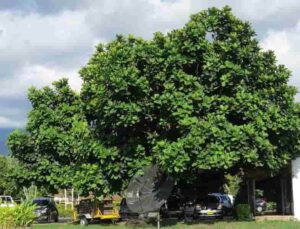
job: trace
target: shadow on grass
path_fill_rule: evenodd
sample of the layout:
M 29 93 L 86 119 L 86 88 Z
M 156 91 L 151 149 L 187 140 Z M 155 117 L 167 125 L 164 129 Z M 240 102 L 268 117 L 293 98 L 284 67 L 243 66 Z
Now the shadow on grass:
M 161 227 L 171 227 L 178 224 L 179 223 L 183 225 L 196 225 L 200 224 L 205 225 L 211 225 L 217 223 L 223 222 L 224 223 L 245 222 L 251 222 L 255 220 L 237 220 L 232 217 L 229 218 L 221 219 L 193 219 L 179 220 L 174 218 L 164 219 L 161 222 Z M 158 221 L 154 220 L 150 222 L 149 221 L 147 225 L 156 226 Z
M 166 227 L 170 227 L 178 225 L 178 224 L 183 225 L 193 226 L 194 225 L 207 225 L 207 226 L 222 222 L 222 223 L 226 223 L 245 222 L 251 222 L 254 220 L 237 220 L 233 218 L 217 219 L 202 219 L 194 220 L 196 219 L 179 220 L 175 218 L 170 218 L 166 219 L 162 219 L 161 222 L 161 226 L 162 228 Z M 130 228 L 153 228 L 157 227 L 157 221 L 154 217 L 153 219 L 147 220 L 138 220 L 138 219 L 122 221 L 118 222 L 116 225 L 120 226 L 124 226 Z M 95 222 L 91 222 L 91 226 L 96 224 L 100 225 L 104 228 L 106 227 L 108 228 L 113 225 L 112 223 L 108 221 L 104 222 L 98 221 L 93 221 Z

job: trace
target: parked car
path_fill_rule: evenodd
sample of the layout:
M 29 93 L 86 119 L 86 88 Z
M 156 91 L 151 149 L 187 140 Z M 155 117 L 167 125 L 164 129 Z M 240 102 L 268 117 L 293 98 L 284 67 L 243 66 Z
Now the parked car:
M 59 214 L 55 203 L 53 200 L 53 199 L 45 197 L 41 197 L 39 198 L 35 198 L 32 203 L 36 205 L 36 210 L 35 208 L 34 212 L 36 215 L 36 220 L 39 221 L 46 221 L 50 223 L 50 222 L 55 221 L 53 222 L 58 222 L 59 218 Z
M 129 208 L 127 204 L 126 198 L 121 199 L 120 208 L 119 212 L 121 220 L 136 219 L 140 218 L 139 217 L 139 214 L 137 213 L 132 212 Z
M 10 196 L 6 196 L 2 195 L 4 196 L 0 196 L 0 207 L 11 207 L 15 206 L 15 204 L 13 198 Z
M 233 196 L 227 194 L 217 193 L 213 193 L 209 195 L 213 195 L 219 198 L 220 199 L 220 203 L 222 206 L 223 211 L 224 209 L 224 214 L 227 215 L 231 215 L 233 212 L 233 207 L 234 205 L 233 200 Z
M 167 218 L 171 217 L 175 217 L 179 219 L 183 218 L 184 214 L 184 199 L 178 195 L 171 195 L 167 200 L 165 204 L 161 207 L 160 214 L 161 212 L 162 217 Z
M 207 197 L 200 199 L 195 200 L 197 201 L 190 201 L 186 203 L 184 211 L 184 214 L 186 218 L 193 217 L 194 219 L 205 218 L 217 218 L 221 219 L 224 216 L 229 214 L 232 213 L 233 207 L 233 206 L 227 196 L 223 194 L 219 194 L 213 193 L 215 194 L 210 194 L 206 196 Z
M 255 209 L 256 207 L 256 212 L 260 214 L 264 212 L 265 210 L 266 212 L 267 202 L 264 198 L 257 198 L 255 202 L 256 206 Z

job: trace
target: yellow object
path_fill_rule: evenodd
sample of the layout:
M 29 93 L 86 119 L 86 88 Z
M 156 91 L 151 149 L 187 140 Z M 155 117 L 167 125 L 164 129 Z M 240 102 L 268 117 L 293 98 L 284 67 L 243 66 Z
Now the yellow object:
M 105 199 L 101 201 L 94 199 L 84 199 L 80 201 L 80 202 L 76 207 L 76 211 L 74 211 L 74 221 L 76 222 L 81 221 L 88 222 L 94 220 L 112 220 L 114 221 L 119 219 L 120 218 L 118 209 L 114 207 L 112 199 Z

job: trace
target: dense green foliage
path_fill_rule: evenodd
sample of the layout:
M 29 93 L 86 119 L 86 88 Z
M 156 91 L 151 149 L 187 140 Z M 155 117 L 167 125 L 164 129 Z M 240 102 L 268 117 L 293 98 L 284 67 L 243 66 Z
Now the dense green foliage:
M 294 156 L 299 154 L 299 118 L 294 101 L 295 89 L 287 84 L 290 73 L 283 65 L 277 65 L 273 52 L 265 52 L 260 49 L 255 34 L 250 25 L 233 16 L 229 8 L 220 9 L 213 8 L 192 16 L 190 21 L 181 29 L 174 30 L 165 36 L 160 33 L 155 34 L 153 40 L 148 41 L 130 36 L 126 38 L 120 36 L 115 40 L 106 45 L 99 45 L 89 64 L 80 71 L 84 82 L 82 92 L 83 106 L 89 122 L 93 124 L 95 134 L 106 146 L 119 148 L 118 161 L 124 169 L 124 176 L 132 174 L 134 170 L 151 161 L 155 161 L 173 174 L 189 174 L 193 171 L 201 169 L 228 169 L 234 167 L 264 167 L 270 169 L 277 169 L 284 165 Z
M 277 203 L 275 202 L 267 202 L 266 205 L 266 212 L 276 213 L 277 211 Z
M 252 219 L 252 215 L 251 211 L 250 206 L 249 204 L 238 204 L 235 208 L 236 216 L 238 220 L 248 220 Z
M 144 40 L 140 38 L 119 36 L 107 44 L 99 44 L 96 51 L 86 66 L 81 69 L 80 74 L 83 80 L 83 86 L 80 96 L 73 92 L 64 80 L 54 83 L 54 88 L 30 89 L 29 96 L 33 108 L 29 115 L 26 132 L 15 131 L 10 137 L 8 142 L 14 157 L 21 161 L 27 171 L 20 175 L 25 180 L 47 183 L 57 187 L 67 187 L 72 186 L 81 191 L 93 190 L 104 193 L 122 190 L 130 178 L 146 165 L 156 163 L 179 179 L 192 178 L 191 174 L 200 170 L 219 170 L 223 171 L 235 168 L 262 167 L 271 170 L 276 170 L 287 164 L 289 160 L 299 154 L 299 107 L 294 101 L 296 90 L 287 84 L 291 72 L 283 66 L 277 64 L 274 54 L 269 51 L 265 52 L 259 48 L 255 33 L 249 24 L 240 20 L 234 16 L 229 8 L 220 9 L 212 8 L 191 16 L 191 20 L 183 27 L 166 34 L 156 33 L 152 40 Z
M 18 191 L 18 189 L 17 185 L 15 181 L 11 176 L 11 174 L 18 171 L 19 169 L 18 163 L 13 159 L 9 157 L 1 156 L 0 157 L 0 196 L 1 194 L 12 195 L 16 195 Z

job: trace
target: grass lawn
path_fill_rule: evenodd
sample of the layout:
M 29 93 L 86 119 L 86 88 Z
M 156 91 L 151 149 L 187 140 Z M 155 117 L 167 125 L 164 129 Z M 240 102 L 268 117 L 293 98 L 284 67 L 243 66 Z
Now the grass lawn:
M 207 222 L 208 223 L 203 222 L 191 224 L 177 223 L 173 225 L 163 225 L 161 229 L 220 229 L 300 229 L 300 222 L 288 221 L 263 221 L 257 222 L 253 221 L 251 222 L 211 222 L 213 223 Z M 78 225 L 56 224 L 49 224 L 47 225 L 34 225 L 32 229 L 78 229 L 83 228 Z M 103 225 L 89 225 L 86 229 L 99 229 L 103 228 L 108 229 L 122 229 L 137 228 L 135 229 L 142 228 L 155 228 L 155 226 L 147 226 L 139 227 L 125 226 L 124 224 L 110 225 Z

